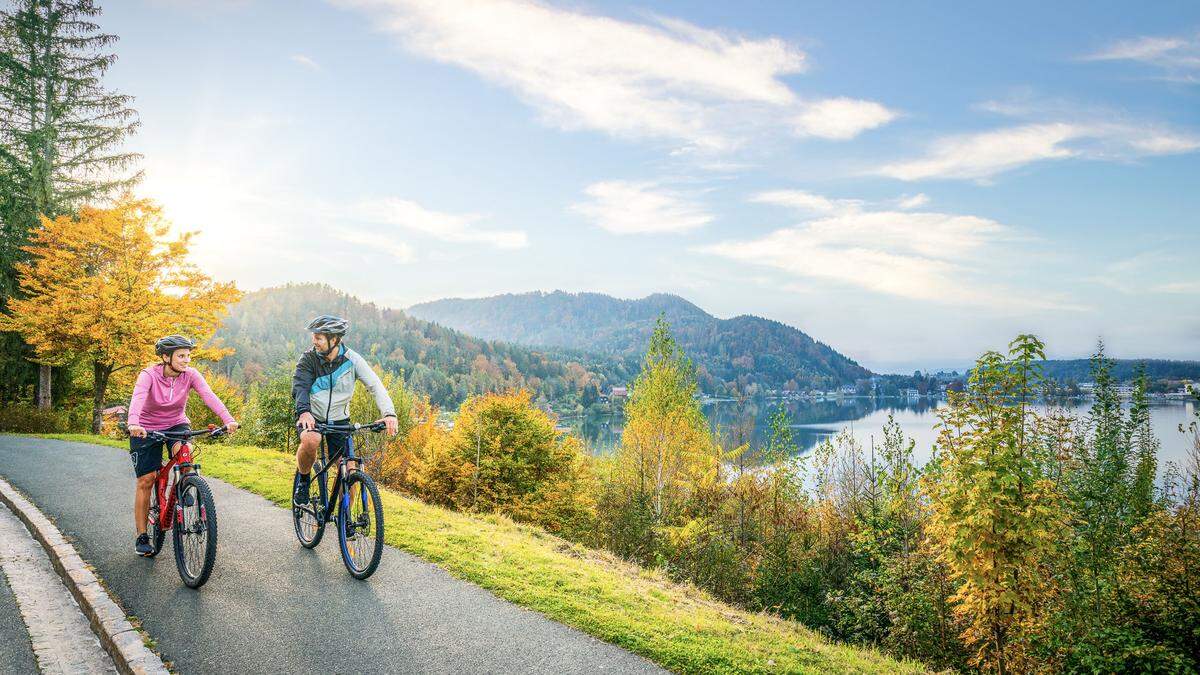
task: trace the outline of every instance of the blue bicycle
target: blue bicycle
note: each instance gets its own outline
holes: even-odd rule
[[[308,504],[293,504],[293,518],[296,536],[303,547],[311,549],[320,544],[327,522],[336,522],[343,561],[351,575],[358,579],[366,579],[374,573],[381,559],[384,533],[383,513],[378,491],[374,480],[358,467],[360,463],[354,452],[353,434],[365,431],[379,432],[386,428],[383,421],[370,424],[355,424],[337,425],[318,423],[314,430],[322,435],[319,456],[313,466],[309,488]],[[349,434],[348,442],[329,457],[325,438],[328,434]],[[332,487],[328,487],[331,466],[336,466]],[[293,483],[293,494],[297,486],[298,476]]]

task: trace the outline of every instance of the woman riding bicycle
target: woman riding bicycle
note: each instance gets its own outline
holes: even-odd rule
[[[189,366],[194,342],[180,335],[170,335],[157,341],[154,348],[161,361],[139,372],[128,411],[127,421],[130,438],[130,453],[137,481],[135,492],[134,513],[137,535],[134,552],[148,557],[155,552],[146,533],[150,498],[157,472],[161,468],[165,443],[147,438],[150,431],[187,431],[190,422],[184,413],[189,391],[194,389],[209,409],[218,415],[230,433],[236,431],[239,424],[209,386],[200,372]]]

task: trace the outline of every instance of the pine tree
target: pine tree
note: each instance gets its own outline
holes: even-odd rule
[[[1115,601],[1118,586],[1115,565],[1117,552],[1129,534],[1131,505],[1130,492],[1130,421],[1125,419],[1112,372],[1112,361],[1106,357],[1102,341],[1092,358],[1091,374],[1095,383],[1093,404],[1086,421],[1090,434],[1078,449],[1065,483],[1072,508],[1075,534],[1073,545],[1074,564],[1068,568],[1069,586],[1075,590],[1070,599],[1079,605],[1073,612],[1090,631],[1104,625]]]
[[[91,0],[15,0],[11,10],[0,13],[0,207],[5,225],[0,240],[0,301],[5,305],[17,290],[15,265],[25,259],[23,249],[41,217],[53,218],[74,213],[84,203],[102,202],[126,190],[140,179],[141,172],[128,173],[140,156],[119,150],[119,146],[139,126],[129,97],[103,89],[101,79],[117,58],[108,51],[118,37],[103,33],[93,20],[101,11]],[[50,367],[44,364],[39,371],[38,402],[40,407],[50,407]],[[24,358],[18,344],[10,340],[0,357],[9,371]]]
[[[1154,505],[1154,487],[1157,470],[1157,455],[1160,443],[1153,432],[1146,394],[1147,380],[1144,364],[1138,368],[1129,419],[1129,440],[1128,445],[1134,464],[1129,500],[1129,505],[1134,523],[1140,522],[1149,514]]]

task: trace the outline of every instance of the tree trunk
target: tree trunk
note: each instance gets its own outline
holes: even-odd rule
[[[102,417],[102,412],[104,405],[104,398],[108,382],[113,369],[112,364],[104,364],[100,362],[93,362],[94,376],[94,401],[92,427],[92,432],[96,434],[100,434],[103,420]]]
[[[51,390],[52,372],[51,366],[45,365],[40,365],[39,369],[38,386],[36,400],[37,409],[48,410],[51,408],[52,400]]]

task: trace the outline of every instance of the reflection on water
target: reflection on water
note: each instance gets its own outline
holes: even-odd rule
[[[839,400],[813,401],[718,401],[705,404],[703,409],[714,432],[725,433],[737,426],[753,422],[753,442],[761,447],[769,434],[769,419],[779,405],[785,406],[792,419],[794,436],[801,453],[806,453],[826,439],[845,429],[851,432],[866,449],[873,440],[879,441],[889,414],[893,416],[908,437],[915,441],[915,458],[920,464],[927,460],[936,439],[937,410],[945,401],[892,399],[844,398]],[[1194,421],[1195,405],[1190,403],[1164,403],[1151,406],[1151,422],[1156,435],[1161,442],[1159,457],[1160,473],[1167,461],[1184,462],[1193,437],[1179,433],[1178,427]],[[585,441],[594,454],[607,454],[619,445],[624,422],[621,415],[562,420],[571,427],[573,433]],[[1081,419],[1089,413],[1090,401],[1076,401],[1064,407],[1071,414]]]

